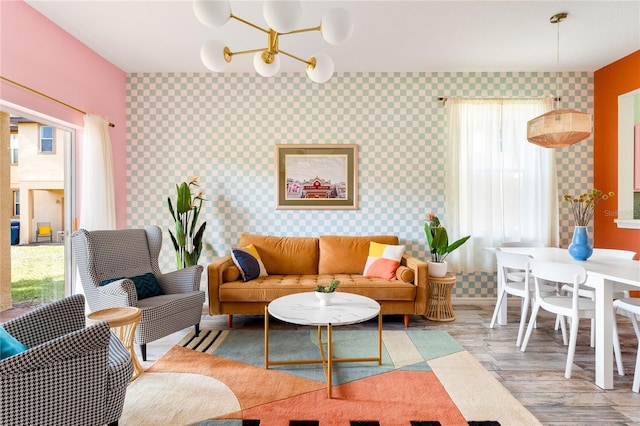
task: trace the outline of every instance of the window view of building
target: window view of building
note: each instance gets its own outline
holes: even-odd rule
[[[10,116],[11,131],[10,152],[11,158],[10,185],[12,193],[12,219],[19,222],[19,244],[29,244],[37,241],[36,234],[37,223],[47,222],[51,224],[53,237],[64,228],[64,149],[56,149],[56,143],[63,147],[65,141],[71,137],[70,133],[64,130],[34,122],[21,117]]]
[[[13,210],[12,215],[15,219],[16,218],[20,216],[20,191],[18,190],[13,190]]]
[[[50,126],[40,126],[40,153],[54,153],[54,128]]]

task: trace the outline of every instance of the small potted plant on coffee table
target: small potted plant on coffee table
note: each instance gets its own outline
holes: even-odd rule
[[[331,304],[331,300],[335,294],[336,291],[339,285],[339,281],[335,279],[330,280],[328,285],[317,285],[314,291],[315,295],[319,300],[321,306],[326,306]]]

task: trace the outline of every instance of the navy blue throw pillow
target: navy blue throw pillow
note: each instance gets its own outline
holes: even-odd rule
[[[258,278],[260,275],[260,266],[257,259],[250,253],[242,249],[233,249],[232,252],[232,258],[237,267],[240,269],[244,282]]]
[[[105,280],[101,282],[103,286],[112,282],[126,278],[131,279],[134,283],[136,288],[136,292],[139,300],[164,294],[164,293],[157,280],[155,276],[151,273],[147,273],[142,275],[131,277],[124,277]]]

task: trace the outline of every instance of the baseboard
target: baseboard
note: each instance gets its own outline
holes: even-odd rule
[[[467,305],[490,306],[495,306],[497,299],[496,297],[452,297],[452,305]],[[509,306],[513,305],[518,307],[521,302],[521,299],[517,297],[508,297],[507,302]]]

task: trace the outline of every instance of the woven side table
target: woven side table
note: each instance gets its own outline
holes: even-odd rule
[[[133,376],[131,377],[130,382],[134,380],[144,371],[138,359],[134,349],[134,341],[135,331],[140,320],[142,313],[140,309],[135,307],[117,307],[97,311],[90,313],[87,317],[90,321],[100,322],[104,321],[108,322],[109,326],[122,342],[125,347],[129,350],[132,359],[134,370]]]
[[[453,274],[448,274],[444,277],[439,278],[428,276],[428,300],[425,318],[434,321],[452,321],[456,318],[451,301],[452,290],[456,283],[456,278]]]

